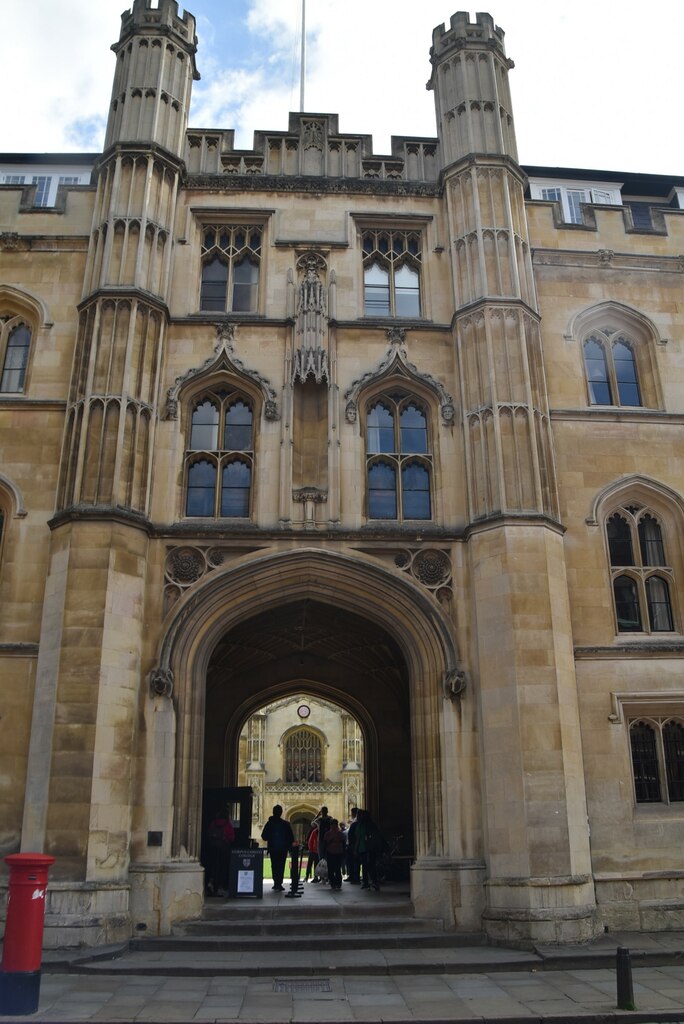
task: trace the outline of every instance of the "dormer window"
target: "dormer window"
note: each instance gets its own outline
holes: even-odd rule
[[[557,182],[548,180],[544,181],[530,181],[530,198],[560,203],[564,223],[580,225],[584,223],[582,204],[587,203],[606,205],[622,205],[620,185],[611,183]]]

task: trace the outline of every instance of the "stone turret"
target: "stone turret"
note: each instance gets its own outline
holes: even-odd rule
[[[123,13],[120,40],[111,47],[118,56],[104,150],[116,143],[138,143],[161,146],[180,158],[183,151],[190,103],[192,81],[200,78],[195,65],[196,42],[194,17],[186,11],[179,19],[177,0],[160,0],[159,8],[152,8],[149,0],[135,0],[132,10]]]
[[[433,33],[431,88],[435,94],[455,296],[454,341],[458,363],[471,531],[468,546],[478,640],[474,655],[482,728],[488,871],[485,929],[497,941],[529,941],[543,934],[574,941],[592,937],[596,916],[590,866],[586,803],[578,754],[581,747],[570,620],[541,339],[524,202],[525,177],[518,163],[507,73],[513,64],[506,58],[502,33],[488,14],[478,14],[475,24],[461,11]]]
[[[466,12],[458,12],[452,16],[448,31],[444,25],[435,28],[430,56],[433,69],[428,88],[435,91],[438,132],[443,148],[443,163],[448,165],[470,154],[479,153],[506,155],[517,161],[517,153],[508,72],[515,64],[505,56],[504,33],[487,13],[478,13],[474,25]]]
[[[172,254],[174,220],[193,79],[199,78],[195,64],[195,19],[186,12],[180,19],[176,0],[161,0],[157,9],[147,0],[135,0],[132,10],[123,14],[120,39],[113,47],[117,60],[104,156],[95,170],[98,182],[71,392],[59,500],[60,506],[118,506],[146,515],[148,508],[157,398],[163,355]]]

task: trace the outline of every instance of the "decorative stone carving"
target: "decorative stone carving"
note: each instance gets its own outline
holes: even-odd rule
[[[206,570],[206,565],[203,553],[193,548],[180,548],[172,550],[167,559],[167,575],[172,581],[181,585],[187,585],[195,582],[203,576]]]
[[[322,277],[326,269],[326,261],[317,252],[308,252],[301,256],[297,262],[297,269],[303,275],[297,291],[296,322],[296,333],[303,343],[294,353],[292,372],[292,382],[299,380],[303,383],[312,375],[317,384],[328,380],[328,361],[325,346],[327,339],[327,290]]]
[[[216,324],[218,343],[214,349],[214,354],[204,362],[201,366],[189,369],[185,374],[176,378],[174,384],[168,389],[165,410],[165,418],[170,420],[177,419],[180,393],[188,383],[202,377],[222,370],[248,380],[257,385],[262,394],[264,402],[264,415],[267,420],[277,420],[279,416],[276,393],[269,381],[256,370],[248,368],[235,354],[235,345],[236,325],[226,319]]]
[[[454,669],[444,673],[443,683],[444,697],[458,704],[465,693],[467,686],[467,680],[465,671],[461,669]]]
[[[419,552],[414,556],[412,570],[415,577],[424,585],[430,588],[445,584],[451,577],[451,566],[449,557],[445,552],[433,549],[427,549]]]
[[[312,502],[317,504],[321,504],[327,501],[328,497],[328,491],[314,487],[303,487],[292,491],[293,501],[300,503]]]
[[[413,364],[409,362],[405,345],[406,332],[404,328],[392,327],[387,332],[390,345],[387,353],[375,369],[367,372],[347,389],[344,396],[346,400],[345,415],[348,422],[355,423],[358,413],[358,399],[361,391],[371,384],[396,375],[423,384],[439,397],[442,420],[445,425],[452,425],[455,415],[455,406],[451,396],[440,382],[430,374],[421,371]]]
[[[614,259],[615,255],[614,251],[609,249],[599,249],[598,252],[599,261],[601,265],[606,266],[610,265]]]
[[[171,697],[173,692],[174,678],[172,669],[157,667],[149,673],[149,679],[150,695],[153,697]]]
[[[409,574],[423,586],[434,594],[441,603],[447,602],[452,597],[452,564],[448,551],[434,548],[407,548],[396,552],[393,557],[394,565],[399,569]]]
[[[302,127],[304,149],[308,149],[313,148],[321,150],[323,149],[324,136],[323,125],[321,121],[305,120]]]
[[[12,251],[17,250],[20,246],[20,235],[16,232],[2,232],[0,235],[0,248],[6,251]]]

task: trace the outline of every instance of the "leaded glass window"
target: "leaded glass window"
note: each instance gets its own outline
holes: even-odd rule
[[[414,397],[397,390],[374,400],[367,410],[366,421],[367,493],[367,514],[370,519],[399,520],[428,520],[432,518],[431,497],[432,460],[430,452],[427,411]]]
[[[422,242],[420,232],[378,229],[380,230],[364,230],[362,238],[364,277],[364,313],[371,316],[404,317],[421,317],[420,273]]]
[[[653,633],[672,632],[676,629],[672,595],[674,574],[666,559],[666,551],[661,523],[653,512],[638,503],[623,505],[606,520],[606,533],[611,571],[616,620],[618,632],[648,632]]]
[[[640,407],[642,403],[641,392],[639,384],[637,360],[634,344],[623,335],[618,335],[610,327],[594,332],[584,343],[583,350],[590,405],[609,406]]]
[[[208,225],[203,228],[201,249],[202,271],[200,295],[200,310],[246,313],[256,312],[258,308],[258,289],[262,254],[263,228],[258,225]]]
[[[252,406],[246,397],[226,389],[218,388],[195,399],[191,415],[189,445],[186,454],[187,476],[185,514],[190,517],[246,518],[250,515],[254,457],[253,446],[253,417]]]
[[[314,733],[307,729],[300,729],[288,736],[285,742],[285,782],[290,783],[320,783],[322,779],[322,747],[320,738]]]

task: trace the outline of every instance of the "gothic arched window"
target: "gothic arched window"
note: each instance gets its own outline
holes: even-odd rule
[[[667,564],[661,523],[654,513],[637,503],[622,506],[613,512],[606,521],[606,533],[611,571],[615,612],[618,632],[647,632],[654,633],[671,632],[675,629],[672,594],[674,583],[673,570]]]
[[[365,230],[362,237],[364,278],[364,312],[371,316],[400,317],[421,317],[420,277],[421,255],[421,236],[419,232],[390,230]]]
[[[623,334],[619,334],[605,327],[602,331],[595,331],[584,343],[584,358],[590,405],[638,407],[643,406],[638,376],[637,359],[634,343]]]
[[[259,274],[262,256],[262,242],[263,230],[260,225],[208,225],[203,228],[201,251],[202,267],[200,297],[200,309],[204,311],[239,312],[244,313],[255,312],[258,308],[258,296]]]
[[[314,733],[307,729],[299,729],[288,736],[285,742],[285,782],[290,783],[306,782],[311,783],[320,783],[322,779],[322,746],[320,738]]]
[[[24,392],[31,342],[31,329],[23,320],[15,316],[0,317],[0,362],[2,366],[2,372],[0,376],[0,393],[20,393]]]
[[[424,405],[413,396],[397,391],[374,399],[366,413],[367,513],[370,519],[399,520],[428,520],[432,518],[431,493],[432,458],[429,452],[428,416]]]
[[[188,449],[186,453],[186,485],[185,514],[190,517],[246,518],[250,516],[254,457],[252,404],[242,394],[218,387],[196,399],[192,407]]]
[[[684,726],[680,720],[660,716],[630,722],[630,744],[636,803],[672,802],[684,802]]]

